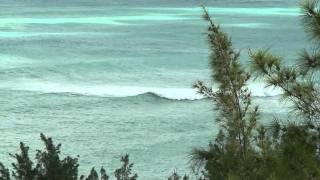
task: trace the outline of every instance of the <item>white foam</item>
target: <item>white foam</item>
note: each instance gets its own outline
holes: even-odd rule
[[[64,84],[48,82],[34,82],[30,81],[30,83],[21,83],[11,84],[3,88],[8,88],[14,90],[35,91],[45,93],[73,93],[77,94],[97,96],[112,97],[124,97],[135,96],[147,93],[153,93],[159,96],[170,99],[182,100],[186,99],[191,100],[196,100],[204,97],[198,94],[197,94],[196,90],[189,88],[175,88],[153,87],[129,86],[107,85],[90,85],[68,84]]]
[[[140,95],[148,93],[152,93],[164,98],[178,100],[195,100],[202,99],[205,97],[199,94],[198,94],[196,90],[191,88],[171,87],[134,86],[110,85],[98,85],[78,84],[60,83],[40,81],[37,82],[33,80],[22,80],[24,81],[14,83],[10,83],[5,85],[1,83],[0,88],[4,88],[14,90],[33,91],[45,93],[71,93],[85,95],[93,96],[112,97],[127,97]],[[264,97],[272,96],[276,96],[282,93],[281,89],[269,88],[265,88],[264,84],[258,83],[249,83],[249,88],[253,96]]]
[[[45,36],[76,36],[83,35],[81,36],[87,35],[85,36],[92,35],[99,35],[103,33],[97,33],[83,32],[53,32],[55,33],[51,32],[10,32],[0,31],[0,37],[3,38],[10,38],[27,37]],[[110,33],[104,33],[102,34],[105,35],[110,35]]]
[[[228,7],[207,7],[206,9],[208,10],[210,14],[225,15],[239,15],[243,16],[247,15],[254,16],[299,16],[300,14],[300,9],[298,8],[289,8],[291,7],[285,8],[272,8],[264,7],[266,8],[261,7],[253,8],[248,8]],[[187,14],[193,13],[193,14],[197,13],[198,14],[202,13],[203,9],[199,7],[194,7],[192,8],[143,8],[141,9],[152,10],[162,11],[179,12],[184,12]]]
[[[6,18],[1,18],[0,21],[0,25],[17,24],[50,24],[48,25],[55,24],[64,24],[68,23],[77,24],[95,24],[116,25],[128,25],[130,24],[124,22],[141,21],[161,21],[178,20],[182,20],[187,19],[187,17],[183,17],[173,14],[162,14],[158,13],[160,14],[148,14],[136,16],[112,16],[90,17],[69,17],[61,18],[57,17],[51,18],[36,18],[28,17]]]
[[[298,8],[262,8],[258,7],[260,8],[209,8],[209,11],[213,13],[214,14],[225,14],[227,15],[231,13],[231,14],[248,15],[267,16],[296,16],[300,15],[300,9]]]
[[[281,94],[283,93],[281,89],[272,87],[265,87],[267,86],[263,83],[249,83],[248,87],[250,91],[251,91],[253,96],[262,97],[276,96]]]
[[[28,58],[16,55],[0,54],[1,63],[0,64],[0,69],[7,69],[19,67],[31,65],[36,61],[33,59]],[[0,36],[1,38],[1,34]]]
[[[232,23],[234,24],[230,23],[225,23],[227,24],[222,24],[222,26],[229,27],[244,28],[250,28],[254,29],[259,28],[265,28],[272,25],[268,24],[269,23]]]

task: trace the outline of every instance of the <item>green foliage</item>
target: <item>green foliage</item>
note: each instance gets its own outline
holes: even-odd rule
[[[98,174],[97,171],[93,168],[92,168],[90,173],[86,179],[83,175],[80,178],[80,180],[109,180],[109,176],[107,175],[106,170],[102,167],[100,171],[100,179]]]
[[[282,142],[276,151],[277,160],[281,163],[278,165],[277,174],[278,179],[285,179],[293,175],[292,179],[319,179],[320,175],[319,161],[317,155],[317,141],[313,141],[315,137],[308,131],[311,130],[307,127],[303,127],[292,124],[288,124],[285,128],[284,132],[281,138]]]
[[[134,164],[129,162],[129,155],[124,155],[126,156],[121,157],[122,166],[118,169],[116,169],[114,173],[116,180],[136,180],[138,177],[139,176],[135,173],[136,174],[132,175],[132,169]],[[97,171],[93,168],[92,167],[90,174],[85,178],[86,177],[82,175],[79,180],[109,180],[109,176],[107,175],[106,170],[102,167],[100,170],[100,179]]]
[[[319,123],[320,111],[320,93],[318,84],[319,82],[320,52],[317,45],[310,54],[305,48],[299,55],[296,66],[289,67],[282,65],[281,58],[265,50],[259,50],[250,54],[253,72],[257,73],[262,78],[267,82],[267,85],[280,88],[284,91],[284,98],[290,101],[294,104],[294,109],[296,113],[302,116],[306,123]],[[320,13],[318,3],[316,0],[305,0],[301,2],[301,7],[303,14],[302,22],[309,35],[316,44],[319,43],[320,33]]]
[[[259,179],[263,180],[304,179],[320,179],[320,163],[319,159],[320,135],[319,119],[320,115],[320,100],[319,83],[320,51],[316,50],[311,54],[306,50],[299,54],[298,63],[293,66],[282,65],[282,58],[265,50],[250,51],[251,69],[256,78],[261,79],[269,86],[279,88],[283,91],[283,98],[293,103],[293,112],[299,115],[296,119],[285,120],[288,122],[275,121],[266,127],[259,122],[259,110],[257,106],[251,106],[252,98],[246,84],[250,78],[249,73],[241,67],[239,60],[240,54],[233,49],[230,38],[211,19],[208,12],[204,8],[204,19],[209,23],[208,34],[209,48],[211,52],[210,61],[214,85],[218,87],[216,91],[211,87],[200,81],[194,85],[198,92],[212,100],[218,113],[216,119],[221,128],[214,141],[212,141],[207,149],[194,149],[192,153],[193,166],[204,169],[205,179],[222,180],[254,180]],[[320,37],[320,14],[318,2],[313,0],[306,0],[301,3],[303,15],[302,22],[313,41],[319,43]]]
[[[258,50],[258,51],[251,53],[250,56],[252,63],[252,69],[259,77],[264,79],[268,86],[276,87],[282,89],[284,93],[284,98],[290,101],[294,104],[294,109],[296,113],[297,113],[307,120],[315,122],[318,120],[320,113],[320,108],[319,89],[315,85],[314,76],[314,72],[306,76],[305,67],[303,70],[297,67],[284,67],[281,63],[281,58],[274,55],[269,52],[262,50]]]
[[[11,158],[12,157],[17,161],[16,163],[12,163],[13,169],[12,175],[15,179],[22,180],[32,180],[36,178],[38,171],[37,173],[37,169],[33,168],[33,162],[30,160],[28,152],[29,151],[29,147],[25,146],[21,141],[20,146],[20,154],[11,154]]]
[[[189,180],[189,177],[186,175],[185,174],[182,178],[175,170],[168,178],[168,180]]]
[[[5,167],[1,162],[0,164],[0,180],[10,180],[10,174],[9,170],[5,168]]]
[[[303,24],[311,39],[318,40],[319,40],[320,36],[320,26],[319,28],[320,20],[320,12],[318,6],[319,8],[319,1],[317,0],[303,0],[301,4],[301,9],[303,14],[303,18],[302,20]]]
[[[55,146],[51,138],[48,138],[41,133],[40,137],[45,146],[45,150],[37,150],[36,157],[37,162],[34,168],[33,163],[30,159],[28,153],[29,147],[25,146],[24,143],[20,143],[20,153],[12,154],[10,155],[17,161],[14,163],[12,163],[13,168],[12,177],[17,180],[57,180],[55,179],[64,180],[76,180],[78,175],[78,159],[76,158],[67,157],[61,160],[60,159],[60,150],[61,144]],[[9,173],[6,173],[6,177],[10,178]]]
[[[52,139],[45,136],[46,135],[41,134],[40,137],[45,146],[44,150],[37,150],[36,157],[36,162],[34,167],[32,161],[29,157],[28,152],[30,148],[23,143],[20,143],[20,152],[15,154],[10,154],[10,156],[14,158],[16,162],[12,164],[13,168],[12,175],[11,177],[9,170],[0,162],[0,180],[10,180],[11,178],[15,180],[78,180],[78,158],[73,158],[68,156],[63,159],[60,158],[61,150],[60,152],[61,144],[55,145]],[[133,163],[129,163],[129,155],[126,155],[121,158],[122,166],[118,169],[116,169],[114,173],[117,180],[136,180],[138,176],[137,174],[131,175],[132,173]],[[94,168],[91,169],[90,174],[86,177],[83,175],[80,176],[79,180],[109,180],[109,176],[107,174],[105,169],[101,166],[100,173],[100,178],[97,172]]]
[[[41,139],[43,142],[45,146],[45,150],[37,150],[36,159],[37,159],[37,163],[36,168],[38,175],[37,179],[42,180],[54,180],[58,179],[65,180],[76,180],[78,175],[78,159],[76,158],[67,157],[62,160],[61,161],[59,156],[61,152],[60,153],[61,143],[56,146],[55,146],[51,138],[46,138],[42,133],[41,135]]]
[[[210,61],[212,72],[212,78],[219,89],[215,91],[210,87],[205,85],[200,81],[193,86],[198,89],[198,92],[211,99],[215,104],[215,108],[219,114],[216,120],[221,125],[221,129],[215,142],[211,143],[208,150],[200,149],[193,150],[193,159],[196,164],[201,164],[206,160],[205,168],[208,172],[207,178],[212,179],[226,179],[237,174],[244,178],[248,178],[249,173],[254,166],[247,162],[255,161],[255,153],[252,144],[255,129],[258,127],[257,121],[259,114],[257,106],[252,106],[251,99],[251,93],[245,85],[251,76],[241,67],[239,58],[240,54],[233,49],[231,41],[227,34],[221,31],[220,27],[215,25],[205,8],[204,18],[209,22],[208,34],[208,38],[211,52]]]
[[[132,177],[131,174],[132,174],[131,170],[132,172],[133,163],[129,163],[129,155],[126,155],[121,158],[121,162],[123,163],[121,167],[118,169],[116,169],[114,173],[117,180],[136,180],[138,177],[137,173],[136,175],[135,173]]]
[[[83,174],[80,178],[80,180],[85,180],[83,179],[88,180],[99,180],[99,177],[97,172],[93,167],[90,172],[90,173],[87,178],[84,178]]]

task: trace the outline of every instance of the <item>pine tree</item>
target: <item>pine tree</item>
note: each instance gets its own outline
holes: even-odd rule
[[[212,78],[216,86],[218,86],[218,90],[215,92],[211,86],[207,86],[204,82],[198,81],[194,86],[200,93],[213,101],[215,105],[215,109],[218,113],[216,121],[220,126],[220,131],[216,138],[215,142],[211,143],[208,150],[200,149],[195,149],[192,154],[194,162],[199,163],[206,161],[205,167],[208,172],[208,179],[227,179],[234,175],[238,175],[247,179],[253,167],[250,161],[254,161],[254,151],[251,144],[253,139],[254,133],[257,127],[257,122],[259,114],[257,106],[252,106],[251,101],[251,94],[246,85],[250,76],[241,66],[239,60],[240,53],[233,49],[231,41],[227,34],[222,31],[213,21],[210,17],[206,9],[204,7],[204,19],[209,23],[208,36],[209,48],[211,52],[210,61],[212,72]]]
[[[36,159],[37,159],[37,163],[36,168],[38,172],[38,179],[41,180],[57,180],[55,179],[64,180],[77,180],[78,174],[78,159],[76,158],[67,157],[62,160],[60,160],[60,152],[61,144],[55,145],[54,144],[51,138],[48,138],[42,134],[41,135],[41,139],[43,142],[45,146],[45,150],[37,150]]]
[[[117,180],[135,180],[139,177],[137,176],[139,175],[135,174],[132,176],[131,177],[132,171],[131,173],[132,169],[132,168],[134,164],[133,163],[129,163],[129,156],[127,153],[125,156],[121,157],[121,162],[123,163],[121,167],[118,169],[116,169],[114,173]]]
[[[175,170],[169,177],[168,180],[189,180],[189,177],[186,175],[185,174],[182,178]]]
[[[92,168],[90,173],[88,177],[86,179],[83,175],[79,178],[81,179],[79,180],[108,180],[109,178],[109,177],[106,172],[106,170],[102,167],[100,171],[100,179],[99,178],[99,176],[97,172],[94,168]]]
[[[33,166],[33,162],[30,160],[28,152],[29,151],[29,147],[25,146],[21,141],[20,146],[20,154],[9,154],[17,161],[16,163],[12,163],[13,169],[12,175],[15,179],[20,180],[33,180],[37,177],[38,173],[36,169]]]
[[[10,174],[9,169],[7,169],[1,162],[0,165],[0,180],[10,180]]]
[[[205,179],[223,180],[227,179],[238,180],[242,179],[251,180],[259,179],[271,180],[294,179],[298,180],[305,179],[320,179],[320,158],[319,154],[320,140],[320,101],[319,82],[320,52],[316,47],[311,54],[306,49],[300,53],[297,64],[293,66],[287,66],[282,64],[282,57],[273,54],[266,50],[250,51],[251,68],[254,75],[264,81],[269,86],[282,89],[284,99],[292,102],[294,111],[298,118],[273,121],[268,128],[259,123],[259,113],[258,108],[251,105],[251,96],[246,84],[250,77],[249,73],[242,69],[239,60],[239,53],[233,49],[230,38],[213,22],[205,8],[204,17],[209,24],[208,32],[209,48],[211,52],[210,61],[214,85],[219,87],[216,91],[199,80],[194,86],[198,92],[212,100],[218,113],[216,121],[220,126],[220,130],[214,141],[210,143],[208,149],[195,149],[192,154],[194,165],[198,167],[204,167],[204,173]],[[306,0],[301,3],[303,14],[302,22],[313,43],[319,44],[320,36],[320,14],[318,1],[312,0]]]
[[[78,158],[73,158],[68,156],[61,160],[60,156],[61,152],[60,149],[62,144],[54,145],[52,138],[47,138],[44,134],[40,134],[41,139],[46,147],[42,150],[37,150],[36,157],[36,163],[34,163],[29,157],[29,147],[24,144],[25,143],[20,142],[20,152],[15,154],[10,154],[10,156],[14,158],[16,162],[12,164],[13,168],[12,175],[12,179],[17,180],[78,180]],[[120,168],[115,170],[114,175],[117,180],[136,180],[138,177],[138,175],[132,173],[133,163],[129,163],[129,155],[124,155],[121,159],[122,164]],[[105,169],[101,166],[100,174],[93,168],[91,169],[90,174],[86,177],[83,175],[80,176],[79,180],[110,180]],[[0,162],[0,180],[10,180],[11,178],[9,170]],[[32,164],[36,164],[35,167]]]

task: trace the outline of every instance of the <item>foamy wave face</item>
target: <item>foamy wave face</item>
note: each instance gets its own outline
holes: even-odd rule
[[[248,87],[252,93],[253,96],[260,97],[266,97],[275,96],[279,95],[283,93],[281,89],[277,88],[269,87],[265,87],[267,86],[263,83],[250,83],[248,86]]]
[[[229,27],[242,28],[249,28],[253,29],[262,28],[266,28],[271,26],[271,24],[265,23],[238,23],[230,24],[226,23],[228,24],[221,24],[225,27]]]
[[[289,8],[291,7],[285,8],[269,8],[265,7],[251,8],[245,8],[229,7],[223,8],[225,7],[207,7],[207,9],[211,14],[222,15],[231,15],[229,14],[235,15],[235,14],[243,16],[247,15],[254,16],[299,16],[300,12],[299,8]],[[204,10],[201,8],[198,7],[194,8],[143,8],[141,9],[152,10],[164,11],[179,12],[191,13],[195,13],[199,14]]]
[[[115,25],[131,25],[125,22],[129,22],[150,21],[166,21],[185,20],[189,18],[179,16],[174,14],[144,14],[146,15],[134,16],[118,16],[96,17],[80,17],[58,18],[26,18],[22,17],[12,18],[1,18],[0,21],[0,25],[17,24],[23,25],[28,24],[46,24],[50,25],[65,24],[92,24]]]
[[[125,97],[136,96],[144,94],[151,93],[163,98],[177,100],[197,100],[202,99],[205,97],[199,94],[198,94],[196,90],[191,88],[178,88],[156,87],[130,86],[108,85],[95,85],[65,84],[49,82],[36,82],[29,80],[31,81],[25,81],[25,83],[21,83],[12,84],[5,86],[1,86],[4,88],[14,90],[30,91],[34,91],[44,93],[72,93],[76,94],[92,96],[113,97]],[[281,94],[283,92],[279,89],[271,88],[266,88],[263,84],[257,83],[253,83],[249,85],[250,92],[251,91],[253,96],[261,97],[276,96]],[[26,83],[27,82],[33,82],[31,83]]]
[[[181,100],[195,100],[204,98],[197,93],[194,89],[188,88],[173,88],[151,87],[129,86],[105,85],[76,85],[53,83],[34,82],[32,83],[19,83],[19,85],[14,85],[8,88],[11,89],[16,90],[31,91],[35,91],[45,93],[73,93],[78,94],[95,96],[112,97],[126,97],[135,96],[148,93],[152,93],[164,98],[170,99]]]

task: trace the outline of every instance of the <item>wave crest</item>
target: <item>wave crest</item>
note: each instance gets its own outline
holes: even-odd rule
[[[197,93],[195,89],[189,88],[155,87],[130,86],[108,85],[87,85],[71,84],[67,84],[47,82],[35,82],[31,83],[19,83],[7,85],[7,87],[1,87],[4,88],[13,90],[34,91],[44,93],[53,93],[57,94],[62,93],[66,93],[82,95],[90,96],[113,97],[122,97],[145,96],[151,96],[165,99],[178,100],[199,100],[205,98],[205,97]],[[262,84],[250,84],[249,88],[251,91],[253,96],[261,97],[276,96],[281,94],[281,90],[272,88],[267,88]]]

